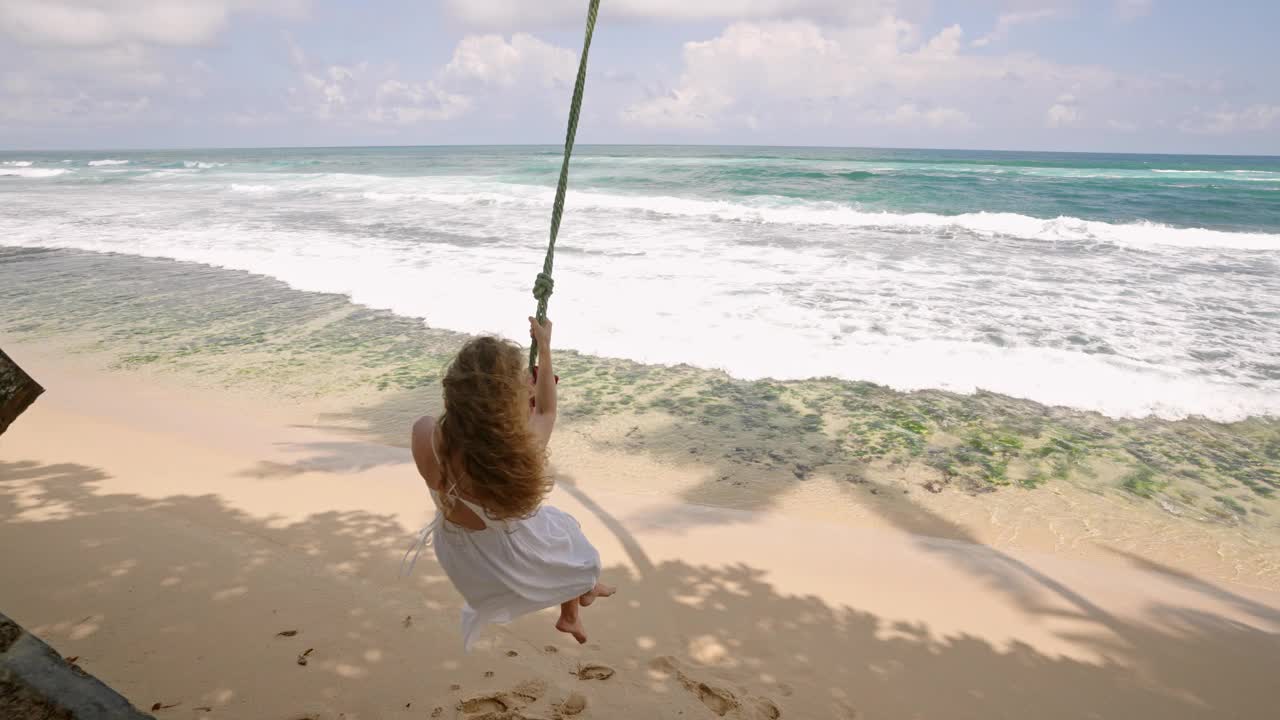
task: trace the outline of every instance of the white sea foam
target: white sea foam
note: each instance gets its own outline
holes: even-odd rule
[[[824,226],[909,232],[966,231],[985,237],[1007,237],[1029,240],[1107,243],[1138,248],[1210,248],[1264,250],[1280,249],[1280,234],[1239,232],[1177,227],[1151,222],[1113,223],[1069,217],[1037,218],[1019,214],[982,212],[959,214],[869,212],[841,203],[804,201],[779,197],[759,197],[749,203],[649,195],[626,195],[570,190],[568,204],[579,211],[631,212],[655,216],[703,218],[721,221],[802,226]],[[361,198],[386,203],[428,201],[445,205],[514,206],[538,210],[549,205],[554,192],[542,187],[452,178],[397,178],[339,173],[258,176],[281,191],[326,192],[339,199]],[[231,186],[232,191],[243,192],[236,184]]]
[[[1186,175],[1193,176],[1197,179],[1217,179],[1231,181],[1260,182],[1280,182],[1280,173],[1256,170],[1194,170],[1172,169],[1152,169],[1152,173]]]
[[[66,174],[70,171],[66,169],[58,168],[36,168],[24,166],[17,166],[13,167],[0,167],[0,176],[12,176],[37,179],[54,177]]]
[[[33,164],[32,161],[3,161],[5,162],[0,162],[0,166],[19,167],[29,167]]]
[[[226,166],[226,163],[195,161],[184,161],[183,164],[185,168],[192,169],[211,169]]]
[[[129,164],[130,160],[112,159],[101,159],[89,161],[87,164],[92,167],[102,166],[123,165]]]
[[[1156,415],[1172,419],[1200,413],[1223,421],[1259,414],[1280,414],[1280,394],[1237,386],[1141,361],[1048,348],[998,346],[981,342],[903,337],[843,328],[840,308],[818,310],[781,295],[741,293],[791,274],[824,285],[836,274],[821,275],[825,258],[815,257],[808,268],[778,249],[726,252],[719,262],[666,244],[624,261],[616,253],[594,260],[562,256],[562,290],[585,302],[564,302],[557,314],[563,345],[587,352],[659,363],[685,362],[725,370],[738,377],[794,378],[832,376],[869,380],[905,390],[935,387],[966,393],[978,388],[1121,416]],[[294,232],[191,226],[141,233],[131,229],[70,231],[38,226],[5,228],[0,243],[54,246],[172,258],[271,275],[301,290],[345,293],[357,302],[411,316],[426,316],[432,325],[470,331],[500,331],[519,336],[509,316],[528,301],[528,253],[509,246],[488,251],[427,244],[415,250],[371,239],[360,245],[343,236],[316,230]],[[467,298],[466,302],[439,302],[439,298]],[[785,270],[772,270],[785,260]]]
[[[575,206],[590,208],[633,209],[668,215],[703,215],[725,220],[798,225],[824,225],[891,230],[932,230],[959,229],[986,236],[1005,236],[1030,240],[1103,242],[1136,247],[1167,246],[1271,250],[1280,248],[1280,234],[1229,232],[1196,228],[1177,228],[1150,222],[1116,224],[1064,216],[1045,220],[1018,214],[985,212],[958,214],[868,212],[835,203],[785,202],[752,205],[719,201],[707,201],[668,197],[631,197],[581,193],[574,197]]]
[[[1275,309],[1275,281],[1265,274],[1175,274],[1187,262],[1267,263],[1257,250],[1280,250],[1280,236],[992,213],[870,213],[845,205],[774,198],[728,201],[572,191],[557,260],[557,331],[563,346],[614,357],[721,368],[739,377],[797,378],[828,375],[883,383],[900,389],[943,388],[967,393],[978,388],[1121,416],[1201,414],[1221,421],[1280,412],[1280,385],[1251,370],[1275,362],[1262,313]],[[478,178],[383,177],[368,175],[203,171],[181,167],[100,188],[61,183],[56,199],[37,187],[0,211],[0,244],[55,247],[173,258],[273,276],[300,290],[343,293],[363,304],[426,319],[434,326],[519,337],[520,310],[529,302],[531,263],[541,259],[551,190]],[[1230,358],[1203,362],[1189,356],[1188,347],[1229,347]],[[1098,250],[1092,243],[1163,249],[1143,256]]]
[[[1002,236],[1029,240],[1109,243],[1137,248],[1167,247],[1266,250],[1280,249],[1280,234],[1233,232],[1196,228],[1181,228],[1150,222],[1119,224],[1064,216],[1046,219],[1011,213],[984,212],[956,214],[868,212],[837,203],[810,202],[781,198],[763,198],[750,203],[657,196],[636,196],[570,191],[569,205],[579,210],[629,211],[660,216],[703,217],[726,221],[804,226],[809,225],[905,231],[965,230],[986,237]],[[445,184],[430,180],[382,179],[399,192],[363,191],[364,198],[386,202],[420,200],[456,205],[521,205],[533,209],[547,206],[553,193],[543,188],[495,183],[476,183],[470,187],[459,181]],[[368,176],[332,175],[314,177],[306,186],[311,190],[327,187],[378,184]]]
[[[272,186],[267,184],[253,184],[231,183],[228,188],[233,192],[238,193],[258,195],[268,194],[277,192],[278,188]]]

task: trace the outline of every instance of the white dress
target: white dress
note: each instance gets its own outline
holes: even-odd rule
[[[458,496],[451,486],[450,496],[470,508],[487,526],[482,530],[474,530],[455,525],[444,517],[439,492],[431,488],[432,498],[437,507],[435,518],[424,527],[402,561],[401,572],[411,572],[423,547],[433,544],[439,564],[466,601],[461,613],[464,651],[469,651],[486,623],[506,623],[522,615],[558,605],[589,592],[598,583],[601,567],[599,554],[583,534],[577,521],[570,515],[552,506],[542,505],[531,517],[505,521],[489,519],[483,507]],[[436,453],[433,435],[432,450]]]

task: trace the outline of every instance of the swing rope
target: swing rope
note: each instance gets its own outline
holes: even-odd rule
[[[552,273],[555,245],[563,212],[568,180],[569,165],[576,134],[585,83],[589,49],[598,12],[599,0],[590,0],[587,16],[585,37],[571,103],[562,164],[552,212],[549,243],[542,270],[537,276],[533,288],[533,294],[537,301],[536,318],[539,323],[545,320],[548,302],[554,287]],[[530,350],[529,368],[535,370],[538,350],[536,341],[532,341]]]

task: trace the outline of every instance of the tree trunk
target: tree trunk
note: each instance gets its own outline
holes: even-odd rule
[[[0,434],[45,390],[29,376],[6,354],[0,349]]]

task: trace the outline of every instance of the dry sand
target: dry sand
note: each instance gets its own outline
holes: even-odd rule
[[[567,431],[552,442],[559,486],[550,502],[576,515],[601,551],[619,594],[584,611],[591,642],[581,647],[553,630],[550,612],[489,629],[473,654],[461,653],[458,598],[428,551],[410,579],[397,579],[397,564],[415,529],[429,518],[430,502],[404,448],[368,443],[325,425],[320,408],[189,388],[174,380],[95,370],[87,360],[63,361],[32,348],[5,347],[49,389],[0,441],[0,608],[145,709],[163,702],[158,718],[314,719],[421,718],[948,718],[1275,718],[1275,669],[1280,666],[1280,591],[1206,579],[1175,545],[1138,555],[1094,541],[1087,555],[1065,548],[1052,530],[1024,520],[1018,541],[998,542],[1001,531],[981,512],[968,524],[914,499],[895,499],[892,512],[874,509],[880,494],[812,490],[762,511],[688,504],[669,489],[704,482],[709,469],[692,462],[675,465],[623,444],[611,449]],[[752,490],[727,483],[721,505]]]

